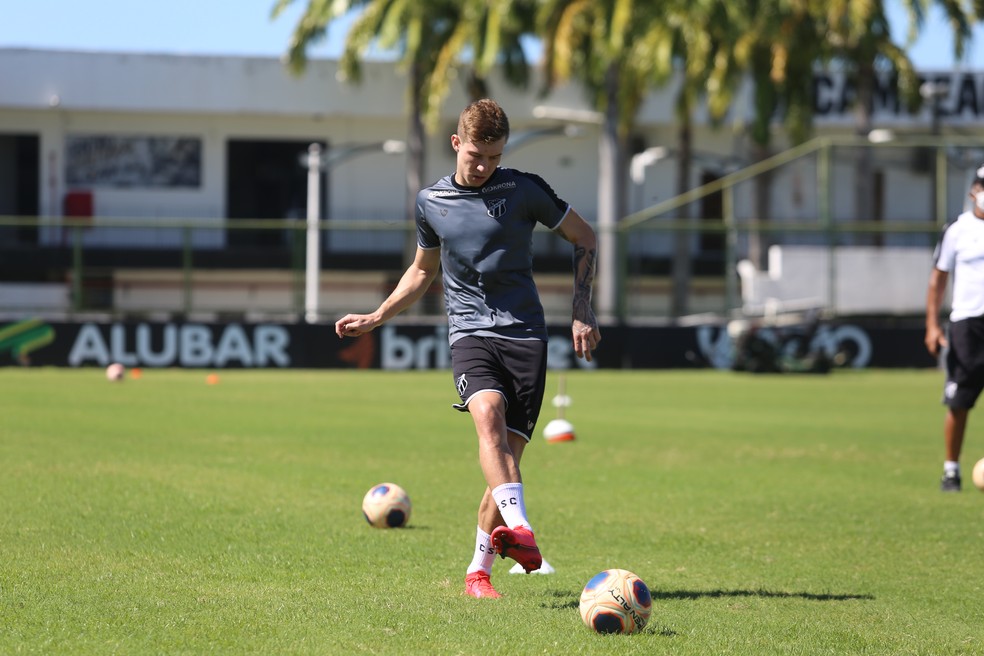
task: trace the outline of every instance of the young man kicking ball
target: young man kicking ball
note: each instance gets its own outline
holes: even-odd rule
[[[338,337],[359,336],[374,329],[416,302],[442,269],[454,381],[462,402],[453,407],[471,414],[477,434],[479,460],[487,485],[479,510],[475,552],[465,577],[465,593],[478,598],[499,596],[489,580],[495,555],[514,559],[527,573],[538,569],[543,562],[526,511],[520,461],[536,425],[544,393],[547,358],[547,335],[543,310],[532,274],[532,235],[537,222],[554,231],[574,245],[574,276],[572,338],[575,355],[589,360],[601,337],[591,305],[591,291],[596,268],[597,242],[593,229],[538,176],[498,167],[509,136],[509,121],[501,106],[488,98],[470,104],[461,114],[450,144],[456,153],[456,171],[418,193],[416,211],[418,249],[415,258],[392,293],[372,314],[348,314],[335,323]]]

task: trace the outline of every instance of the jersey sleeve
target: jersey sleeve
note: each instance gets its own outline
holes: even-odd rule
[[[440,247],[440,239],[436,233],[427,221],[425,207],[426,209],[427,197],[423,191],[418,194],[416,203],[415,214],[417,241],[418,246],[423,249],[432,249]]]
[[[559,198],[552,188],[539,176],[534,174],[517,172],[520,176],[526,180],[530,189],[528,200],[530,210],[537,221],[549,229],[553,230],[557,228],[565,217],[569,209],[569,204]]]
[[[955,264],[956,254],[956,235],[957,231],[955,222],[944,227],[943,231],[934,252],[934,267],[941,271],[952,272]]]

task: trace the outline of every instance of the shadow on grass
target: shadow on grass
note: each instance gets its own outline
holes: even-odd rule
[[[717,590],[695,591],[686,590],[650,591],[654,602],[661,600],[686,599],[755,597],[770,598],[794,598],[825,602],[830,601],[873,600],[875,596],[868,594],[843,594],[775,591],[761,589],[757,590]],[[555,602],[543,605],[548,608],[567,611],[579,609],[580,593],[561,590],[553,590],[548,593],[556,598]],[[678,635],[671,628],[658,626],[653,622],[639,633],[653,634],[668,637]]]
[[[875,600],[875,596],[868,594],[844,594],[776,591],[760,589],[756,590],[651,590],[651,595],[654,601],[680,599],[721,598],[755,597],[768,598],[794,598],[825,602],[830,601]],[[549,593],[557,599],[554,603],[544,605],[549,608],[562,610],[578,608],[579,604],[580,592],[574,593],[568,591],[554,590]]]
[[[756,590],[712,590],[700,591],[678,590],[651,590],[651,594],[654,600],[665,599],[688,599],[738,597],[788,598],[796,598],[814,601],[833,601],[872,600],[876,598],[869,594],[843,594],[778,591],[760,589]]]

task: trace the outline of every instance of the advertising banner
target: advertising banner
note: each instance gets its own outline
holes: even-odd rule
[[[0,325],[0,366],[105,367],[114,362],[130,367],[159,368],[351,368],[397,370],[444,369],[451,368],[446,325],[390,324],[356,339],[338,339],[331,324],[147,322],[47,322],[35,318]],[[591,368],[651,369],[674,368],[732,368],[736,361],[736,341],[726,325],[676,326],[603,326],[603,340],[591,363],[574,357],[568,326],[549,326],[549,366],[554,369]],[[837,366],[853,368],[936,367],[936,362],[924,350],[922,327],[917,324],[902,325],[869,321],[853,323],[827,322],[805,326],[762,327],[756,331],[757,339],[768,344],[777,357],[793,358],[802,353],[821,353]]]

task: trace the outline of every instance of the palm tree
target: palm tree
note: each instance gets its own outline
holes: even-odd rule
[[[337,0],[329,3],[317,0],[308,0],[306,11],[295,27],[287,53],[289,69],[298,74],[306,70],[308,45],[323,37],[332,22],[355,10],[360,12],[347,35],[340,65],[341,77],[355,83],[361,82],[361,62],[372,46],[398,53],[399,62],[408,75],[408,163],[406,179],[406,219],[413,223],[416,195],[424,183],[426,130],[436,128],[441,106],[449,91],[449,81],[467,53],[471,55],[468,90],[473,98],[488,95],[487,74],[501,60],[507,81],[519,85],[527,83],[529,69],[520,39],[533,28],[534,0],[474,0],[467,2],[448,0]],[[413,232],[409,230],[404,256],[409,261],[413,256],[415,241]],[[273,9],[273,17],[278,15],[295,0],[279,0]]]
[[[910,45],[915,42],[924,26],[926,14],[933,5],[939,6],[947,18],[947,22],[953,31],[954,41],[954,55],[958,58],[962,57],[966,43],[971,37],[971,23],[984,20],[984,0],[972,0],[968,1],[960,0],[904,0],[909,20],[909,33],[907,41]]]
[[[673,55],[681,64],[681,82],[676,101],[676,117],[678,124],[677,194],[684,194],[692,188],[691,173],[693,158],[693,115],[700,99],[706,99],[711,121],[716,123],[722,119],[730,108],[735,89],[739,84],[744,71],[737,64],[732,52],[732,44],[740,35],[734,31],[734,26],[740,24],[744,16],[735,11],[736,3],[717,0],[697,0],[683,5],[674,4],[667,9],[664,19],[673,31]],[[690,252],[691,235],[689,231],[677,231],[674,236],[672,273],[671,314],[678,317],[687,313],[692,260]]]
[[[826,47],[831,58],[836,59],[844,68],[848,83],[856,90],[855,115],[855,134],[865,138],[872,129],[872,116],[874,105],[874,90],[877,82],[878,68],[888,68],[897,75],[900,93],[911,105],[918,92],[915,73],[911,62],[903,49],[892,42],[888,20],[882,2],[859,2],[855,0],[833,0],[818,10],[817,18],[827,24]],[[872,190],[873,165],[871,148],[860,148],[856,155],[855,194],[855,220],[873,219],[875,202]]]
[[[812,89],[808,86],[815,65],[823,61],[836,61],[846,73],[847,81],[855,90],[855,134],[864,137],[871,131],[875,88],[880,70],[896,77],[902,100],[912,108],[919,102],[917,75],[904,49],[891,41],[890,29],[884,3],[864,0],[833,0],[822,3],[810,3],[790,7],[788,11],[775,12],[776,2],[771,12],[761,5],[748,13],[765,19],[748,33],[754,36],[740,48],[755,83],[756,115],[751,134],[755,160],[768,158],[770,138],[769,126],[776,111],[784,108],[787,131],[793,144],[803,143],[812,130]],[[861,221],[874,215],[872,151],[863,147],[857,154],[855,182],[855,217]],[[938,0],[954,31],[955,54],[959,57],[970,34],[969,24],[973,16],[959,0]],[[906,0],[910,20],[910,43],[916,38],[930,4],[929,0]],[[758,218],[768,219],[768,175],[757,179],[756,210]],[[749,258],[760,265],[760,250],[753,239]]]
[[[813,69],[820,62],[837,61],[847,73],[848,81],[856,90],[856,133],[864,137],[870,132],[876,74],[883,69],[896,76],[903,99],[911,106],[918,101],[917,77],[904,50],[892,42],[883,3],[857,0],[833,0],[829,2],[784,3],[777,0],[750,0],[741,6],[733,25],[739,34],[734,47],[735,60],[747,71],[753,83],[754,115],[749,132],[754,160],[759,161],[770,156],[771,124],[780,113],[791,143],[800,144],[810,136],[813,122]],[[857,217],[862,219],[873,215],[872,172],[871,150],[863,149],[858,153],[855,196]],[[956,55],[962,53],[973,15],[960,0],[941,0],[937,4],[941,5],[954,30]],[[756,179],[755,200],[756,219],[769,219],[770,174],[763,174]],[[910,16],[910,43],[917,36],[930,2],[926,0],[908,0],[907,5]],[[749,242],[749,259],[760,266],[762,251],[757,234],[752,233]],[[984,4],[978,1],[978,17]]]
[[[819,17],[829,24],[828,41],[832,57],[844,65],[848,81],[856,90],[855,133],[863,138],[871,131],[875,89],[879,67],[886,68],[897,77],[900,95],[911,108],[917,106],[920,100],[917,75],[904,49],[891,41],[890,27],[883,2],[862,2],[858,0],[833,0],[820,9]],[[984,3],[978,2],[976,11],[968,8],[966,3],[959,0],[907,0],[905,4],[910,18],[910,43],[916,38],[923,25],[925,15],[931,4],[936,4],[945,12],[954,37],[954,53],[958,58],[962,55],[965,43],[970,37],[970,24],[976,15],[981,16]],[[860,220],[872,218],[874,213],[873,166],[871,150],[863,147],[858,154],[855,186],[856,218]]]
[[[451,3],[458,10],[454,19],[454,32],[439,51],[431,78],[430,95],[442,100],[447,96],[450,80],[455,78],[456,69],[465,69],[465,88],[470,99],[475,100],[492,96],[487,78],[494,67],[499,66],[508,84],[524,89],[530,80],[530,67],[522,41],[523,37],[534,34],[535,28],[536,0],[472,0],[468,2]],[[436,111],[427,121],[430,126],[436,123]]]
[[[740,4],[736,16],[738,37],[734,46],[734,56],[741,69],[747,72],[752,83],[753,111],[749,133],[752,159],[756,163],[771,156],[772,125],[778,116],[784,123],[789,140],[794,145],[804,142],[813,130],[813,93],[812,86],[814,66],[823,59],[826,28],[805,3],[789,4],[774,0],[750,0]],[[755,179],[754,201],[755,219],[766,220],[770,217],[771,174],[766,172]],[[748,259],[761,267],[763,250],[759,233],[754,232],[749,235]]]
[[[672,38],[656,3],[639,0],[543,0],[538,19],[539,30],[544,42],[545,86],[548,90],[560,82],[573,77],[583,84],[590,104],[604,116],[599,144],[599,176],[598,197],[599,255],[598,314],[609,319],[617,313],[617,283],[616,224],[627,208],[628,139],[643,100],[654,85],[666,81],[672,70],[671,50]]]
[[[428,20],[425,13],[435,3],[422,0],[342,0],[330,3],[308,0],[307,8],[295,27],[287,52],[287,65],[297,75],[307,68],[307,47],[322,38],[332,22],[355,10],[362,11],[348,32],[340,66],[340,76],[356,83],[361,81],[361,61],[368,49],[375,43],[385,50],[399,51],[400,63],[408,74],[408,120],[407,143],[408,160],[405,197],[406,219],[412,222],[417,190],[421,188],[426,157],[423,118],[428,98],[424,92],[426,71],[432,67],[442,35],[440,25]],[[294,0],[278,0],[272,12],[273,17],[278,16]],[[404,259],[409,258],[409,246],[404,249]],[[408,245],[413,234],[408,230]]]

